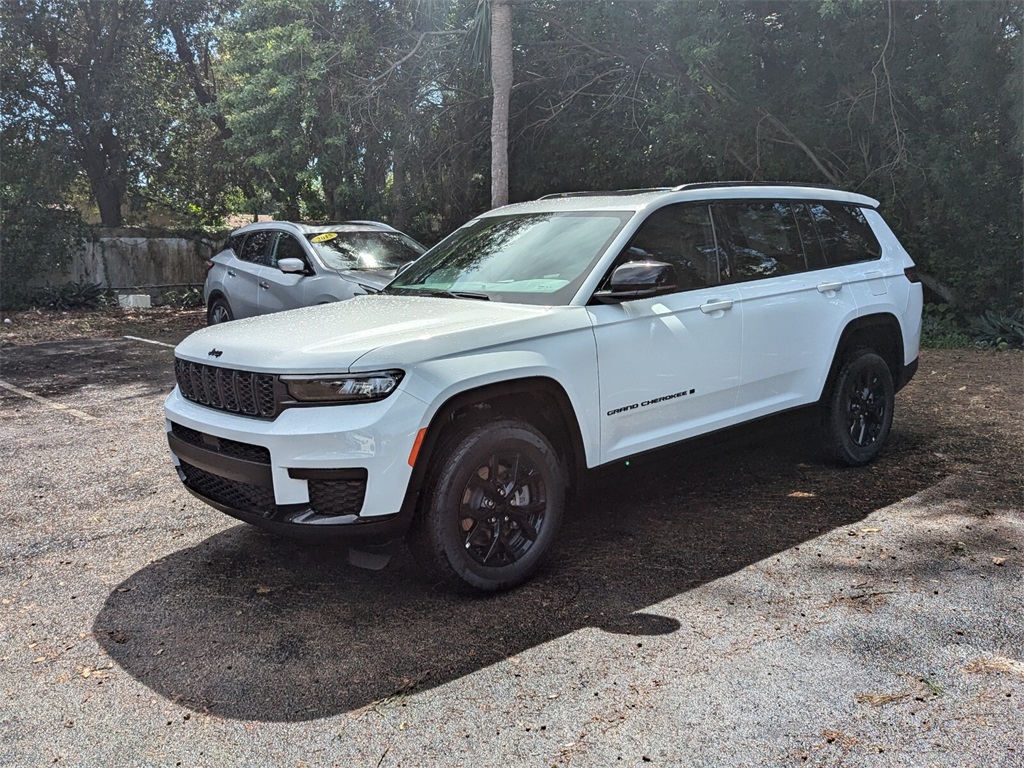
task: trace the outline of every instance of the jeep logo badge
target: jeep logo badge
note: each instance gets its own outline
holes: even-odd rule
[[[207,354],[213,357],[219,358],[224,352],[215,348],[210,350]]]

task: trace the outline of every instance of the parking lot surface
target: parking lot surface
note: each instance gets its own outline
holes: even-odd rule
[[[578,495],[554,555],[536,579],[511,593],[481,598],[453,594],[429,583],[404,551],[379,573],[352,568],[339,548],[281,540],[225,517],[192,498],[179,483],[167,453],[161,402],[173,384],[171,348],[119,335],[9,345],[0,354],[0,492],[3,535],[0,541],[0,765],[137,766],[602,766],[615,765],[1024,766],[1024,671],[1021,354],[925,350],[918,376],[899,396],[892,442],[875,464],[843,471],[820,464],[806,439],[807,420],[787,418],[597,473]]]

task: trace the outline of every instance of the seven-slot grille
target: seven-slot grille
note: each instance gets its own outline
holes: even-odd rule
[[[263,418],[272,418],[277,415],[279,399],[277,395],[280,385],[275,375],[222,368],[175,358],[175,375],[182,396],[194,402],[210,407],[238,414]]]

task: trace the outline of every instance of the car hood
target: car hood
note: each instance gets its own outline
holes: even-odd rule
[[[466,299],[381,295],[356,296],[350,300],[248,318],[204,328],[187,337],[174,349],[177,357],[215,366],[261,372],[318,373],[364,370],[385,359],[411,363],[544,333],[543,320],[554,308]],[[390,354],[369,355],[384,346]],[[368,356],[367,361],[353,368],[359,360]]]

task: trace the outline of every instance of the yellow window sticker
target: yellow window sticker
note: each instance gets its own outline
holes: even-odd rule
[[[329,241],[338,237],[338,233],[334,232],[326,232],[317,235],[310,239],[312,243],[321,243]]]

